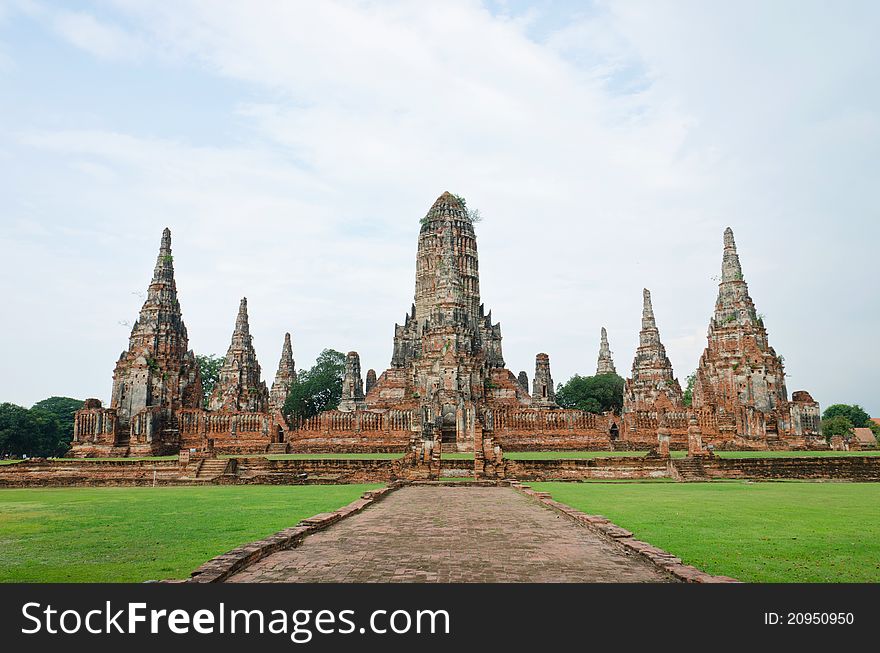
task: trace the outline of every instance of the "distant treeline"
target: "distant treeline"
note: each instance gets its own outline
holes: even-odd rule
[[[75,412],[83,406],[83,400],[57,396],[45,399],[34,404],[30,409],[10,403],[0,404],[0,457],[50,457],[63,456],[69,449],[73,434]]]

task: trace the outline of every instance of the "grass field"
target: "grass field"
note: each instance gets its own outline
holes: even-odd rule
[[[333,459],[381,460],[390,460],[402,458],[404,453],[293,453],[291,454],[260,454],[248,456],[223,455],[219,457],[264,457],[274,460]]]
[[[601,514],[634,533],[635,537],[672,552],[688,563],[715,574],[727,575],[750,582],[880,582],[880,483],[757,483],[739,482],[683,484],[682,483],[531,483],[534,490],[550,492],[555,499],[591,514]]]
[[[136,582],[153,579],[184,578],[201,563],[240,544],[259,539],[317,513],[332,511],[358,498],[366,490],[380,485],[273,486],[110,488],[0,489],[0,582]]]
[[[601,457],[621,457],[642,456],[646,455],[647,451],[526,451],[522,452],[505,452],[503,457],[515,460],[586,459]],[[806,457],[850,456],[865,456],[880,455],[880,450],[852,451],[834,451],[821,450],[817,451],[717,451],[716,455],[721,458],[773,458]],[[682,458],[686,456],[686,451],[674,451],[670,453],[673,458]]]

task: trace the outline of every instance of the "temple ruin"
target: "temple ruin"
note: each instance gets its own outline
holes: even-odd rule
[[[819,435],[820,413],[818,405],[806,391],[795,392],[792,401],[788,399],[783,360],[769,344],[763,316],[757,313],[743,274],[732,229],[726,228],[723,239],[722,274],[714,313],[708,327],[708,344],[700,359],[693,391],[693,409],[713,412],[719,422],[719,428],[746,440],[775,442]]]
[[[548,354],[537,354],[531,393],[526,372],[514,376],[503,360],[501,326],[486,311],[480,295],[477,242],[471,217],[462,199],[446,191],[435,202],[420,222],[413,303],[394,333],[390,367],[379,375],[369,369],[364,385],[359,354],[353,350],[346,356],[340,406],[306,419],[289,419],[282,414],[285,400],[296,378],[290,334],[285,334],[278,370],[270,392],[262,378],[250,333],[247,300],[241,299],[231,342],[206,408],[197,361],[189,346],[174,279],[170,231],[165,228],[147,299],[114,372],[111,406],[91,398],[77,414],[71,453],[76,456],[119,456],[222,451],[227,453],[392,451],[406,453],[405,464],[439,473],[441,449],[474,452],[476,474],[492,476],[502,466],[502,450],[623,449],[670,449],[800,447],[819,443],[819,407],[804,390],[787,399],[782,361],[768,345],[762,318],[756,313],[742,274],[732,232],[727,229],[718,302],[709,328],[708,345],[700,361],[692,406],[688,409],[657,329],[649,290],[645,290],[639,344],[625,388],[623,414],[598,414],[558,407]],[[597,374],[616,374],[606,330],[602,327]]]

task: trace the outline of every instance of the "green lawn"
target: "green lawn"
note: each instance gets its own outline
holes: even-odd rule
[[[520,452],[504,452],[504,457],[508,459],[517,460],[544,460],[567,459],[588,459],[600,457],[629,457],[642,456],[646,455],[647,451],[522,451]]]
[[[880,582],[880,483],[751,483],[738,481],[722,483],[537,483],[531,484],[535,490],[550,492],[554,498],[588,513],[604,515],[617,524],[632,531],[637,538],[651,543],[679,556],[687,563],[714,574],[728,575],[749,582]]]
[[[318,459],[346,459],[369,460],[392,460],[401,458],[405,455],[402,453],[292,453],[290,454],[275,454],[265,455],[268,459],[277,460]],[[246,457],[244,456],[225,455],[221,457]],[[257,455],[252,457],[261,457],[261,455]]]
[[[0,489],[0,582],[137,582],[151,579],[184,578],[200,564],[243,543],[259,539],[317,513],[332,511],[358,498],[365,491],[381,485],[322,485],[314,486],[267,486],[114,488]]]
[[[827,450],[809,451],[791,451],[782,450],[778,451],[720,451],[715,454],[722,458],[778,458],[801,457],[827,457],[850,456],[873,456],[880,455],[880,450],[850,451],[831,451]],[[684,452],[675,452],[680,454],[684,455]]]
[[[622,457],[645,456],[647,451],[524,451],[522,452],[505,452],[503,457],[514,460],[542,460],[565,459],[587,459],[601,457]],[[820,450],[818,451],[717,451],[716,456],[723,458],[767,458],[800,457],[853,456],[880,455],[880,450],[854,451],[834,451]],[[682,458],[686,456],[686,451],[674,451],[670,453],[673,458]]]

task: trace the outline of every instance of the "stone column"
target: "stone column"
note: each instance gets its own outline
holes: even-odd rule
[[[688,436],[688,457],[703,456],[705,453],[702,440],[702,432],[695,414],[690,413],[689,417]]]
[[[668,425],[665,409],[660,415],[660,419],[657,431],[658,443],[658,452],[661,458],[670,458],[670,441],[671,431]]]

